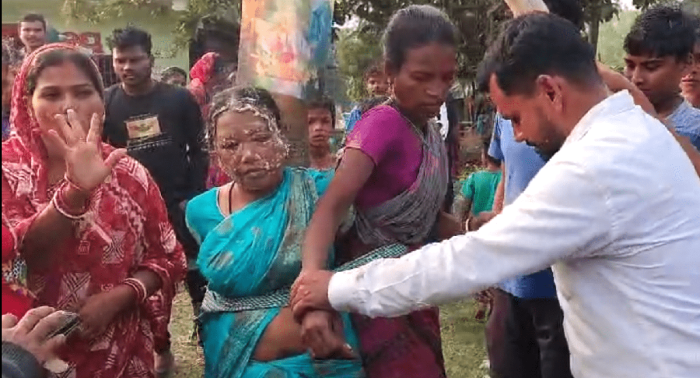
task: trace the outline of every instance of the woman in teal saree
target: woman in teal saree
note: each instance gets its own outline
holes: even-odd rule
[[[201,315],[206,378],[274,378],[365,377],[359,359],[316,359],[311,356],[310,347],[301,337],[301,326],[294,319],[290,309],[265,306],[251,310],[236,309],[236,302],[244,298],[259,296],[290,286],[301,270],[301,247],[304,231],[312,215],[320,193],[312,176],[304,169],[282,167],[287,150],[278,130],[279,111],[268,92],[254,88],[233,88],[220,93],[213,101],[209,119],[213,151],[234,182],[201,194],[189,202],[186,211],[187,225],[200,244],[198,266],[210,284]],[[357,349],[357,340],[346,314],[340,316],[337,329],[338,340],[346,339],[345,352]]]

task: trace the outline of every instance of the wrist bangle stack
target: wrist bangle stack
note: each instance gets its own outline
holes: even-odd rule
[[[89,193],[92,191],[83,188],[79,185],[74,182],[68,175],[67,172],[64,176],[64,180],[67,185],[80,192],[85,193]]]
[[[61,215],[68,219],[75,221],[82,220],[87,212],[89,208],[86,206],[78,211],[73,211],[69,210],[69,206],[67,206],[65,197],[67,191],[67,187],[63,186],[57,190],[53,197],[52,196],[51,204]]]
[[[145,285],[139,280],[135,278],[127,278],[121,283],[130,287],[135,291],[137,298],[137,303],[141,303],[146,301],[148,293]]]

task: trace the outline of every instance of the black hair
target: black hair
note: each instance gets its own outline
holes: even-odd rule
[[[365,81],[366,81],[371,77],[377,76],[385,74],[384,70],[383,63],[382,61],[375,61],[366,69],[363,76]]]
[[[324,109],[330,112],[333,127],[335,127],[336,117],[336,109],[334,101],[330,98],[326,96],[320,96],[322,97],[315,98],[307,102],[307,107],[310,111],[310,109]]]
[[[214,95],[209,111],[209,118],[207,124],[208,129],[206,134],[209,143],[210,151],[216,150],[214,144],[216,137],[216,124],[220,116],[227,111],[232,110],[236,103],[243,103],[251,105],[262,110],[270,116],[276,123],[278,128],[281,128],[281,112],[270,92],[262,88],[250,86],[240,86],[221,91]]]
[[[43,15],[35,13],[25,14],[20,22],[40,22],[42,25],[45,32],[47,29],[47,23],[45,18]]]
[[[624,49],[629,55],[640,56],[664,57],[672,56],[679,60],[686,59],[693,50],[695,42],[695,30],[693,19],[678,6],[670,5],[663,5],[648,9],[636,19],[629,33],[624,40]]]
[[[455,47],[457,43],[457,34],[454,26],[443,12],[430,5],[411,5],[396,12],[392,16],[384,32],[383,40],[384,57],[390,69],[398,72],[405,61],[408,50],[418,48],[433,43],[437,43]]]
[[[162,71],[161,76],[161,80],[166,80],[176,75],[182,75],[186,80],[188,76],[186,71],[181,68],[173,66],[171,66]]]
[[[482,151],[486,159],[486,160],[495,165],[500,167],[501,166],[501,162],[500,160],[493,157],[488,153],[490,147],[491,139],[492,138],[483,138],[482,141]]]
[[[549,12],[570,21],[580,29],[582,29],[584,25],[584,16],[583,7],[581,4],[580,0],[542,0],[548,8]]]
[[[102,99],[104,92],[102,77],[99,71],[89,56],[83,52],[70,49],[58,49],[45,52],[36,57],[33,66],[27,76],[26,83],[26,96],[31,97],[36,89],[38,78],[46,68],[59,66],[67,62],[74,64],[77,68],[85,74]]]
[[[114,49],[121,50],[134,47],[141,47],[146,52],[148,56],[152,56],[152,44],[151,35],[147,32],[141,29],[132,26],[128,26],[125,28],[114,29],[107,41],[109,49]]]
[[[594,48],[584,40],[579,31],[572,23],[556,15],[538,12],[521,16],[506,22],[494,44],[490,47],[478,69],[477,80],[481,90],[488,91],[491,78],[495,74],[498,85],[506,95],[516,94],[531,94],[534,90],[537,77],[544,74],[559,75],[579,85],[588,85],[594,82],[600,83],[602,80],[597,70]]]
[[[388,101],[390,97],[386,96],[376,96],[365,100],[361,102],[359,109],[360,109],[360,114],[362,115],[373,108],[382,104]]]

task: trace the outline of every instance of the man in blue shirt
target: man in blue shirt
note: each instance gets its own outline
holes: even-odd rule
[[[388,78],[384,72],[383,66],[381,62],[376,62],[368,68],[364,75],[364,77],[367,93],[369,94],[369,98],[373,98],[387,96],[389,93],[389,83]],[[346,128],[345,126],[346,135],[349,135],[357,122],[362,117],[361,107],[358,105],[353,108],[346,121]]]
[[[494,309],[487,330],[487,339],[492,375],[496,377],[521,377],[564,378],[571,377],[569,362],[569,352],[563,329],[563,314],[556,296],[556,290],[551,269],[548,268],[539,272],[503,282],[495,292]],[[503,206],[512,203],[524,190],[547,161],[532,147],[516,141],[511,123],[497,114],[495,121],[493,135],[488,155],[503,162],[503,174],[499,189],[503,195],[497,194],[494,210],[499,211]]]

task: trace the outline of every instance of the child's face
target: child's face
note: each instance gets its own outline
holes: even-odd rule
[[[378,73],[368,77],[366,83],[368,93],[372,96],[384,96],[388,94],[389,85],[387,76],[383,74],[378,74]]]
[[[678,95],[680,91],[679,86],[683,77],[689,73],[691,65],[690,55],[687,59],[678,59],[673,56],[660,57],[646,56],[637,56],[628,54],[625,58],[625,66],[624,75],[638,87],[647,97],[655,107]]]
[[[309,141],[310,145],[317,147],[328,146],[329,140],[334,126],[332,123],[332,115],[327,108],[313,108],[308,110],[308,116],[307,114]]]
[[[694,63],[691,70],[689,74],[684,77],[681,83],[681,88],[684,94],[689,97],[700,97],[700,42],[695,45],[694,54]]]

